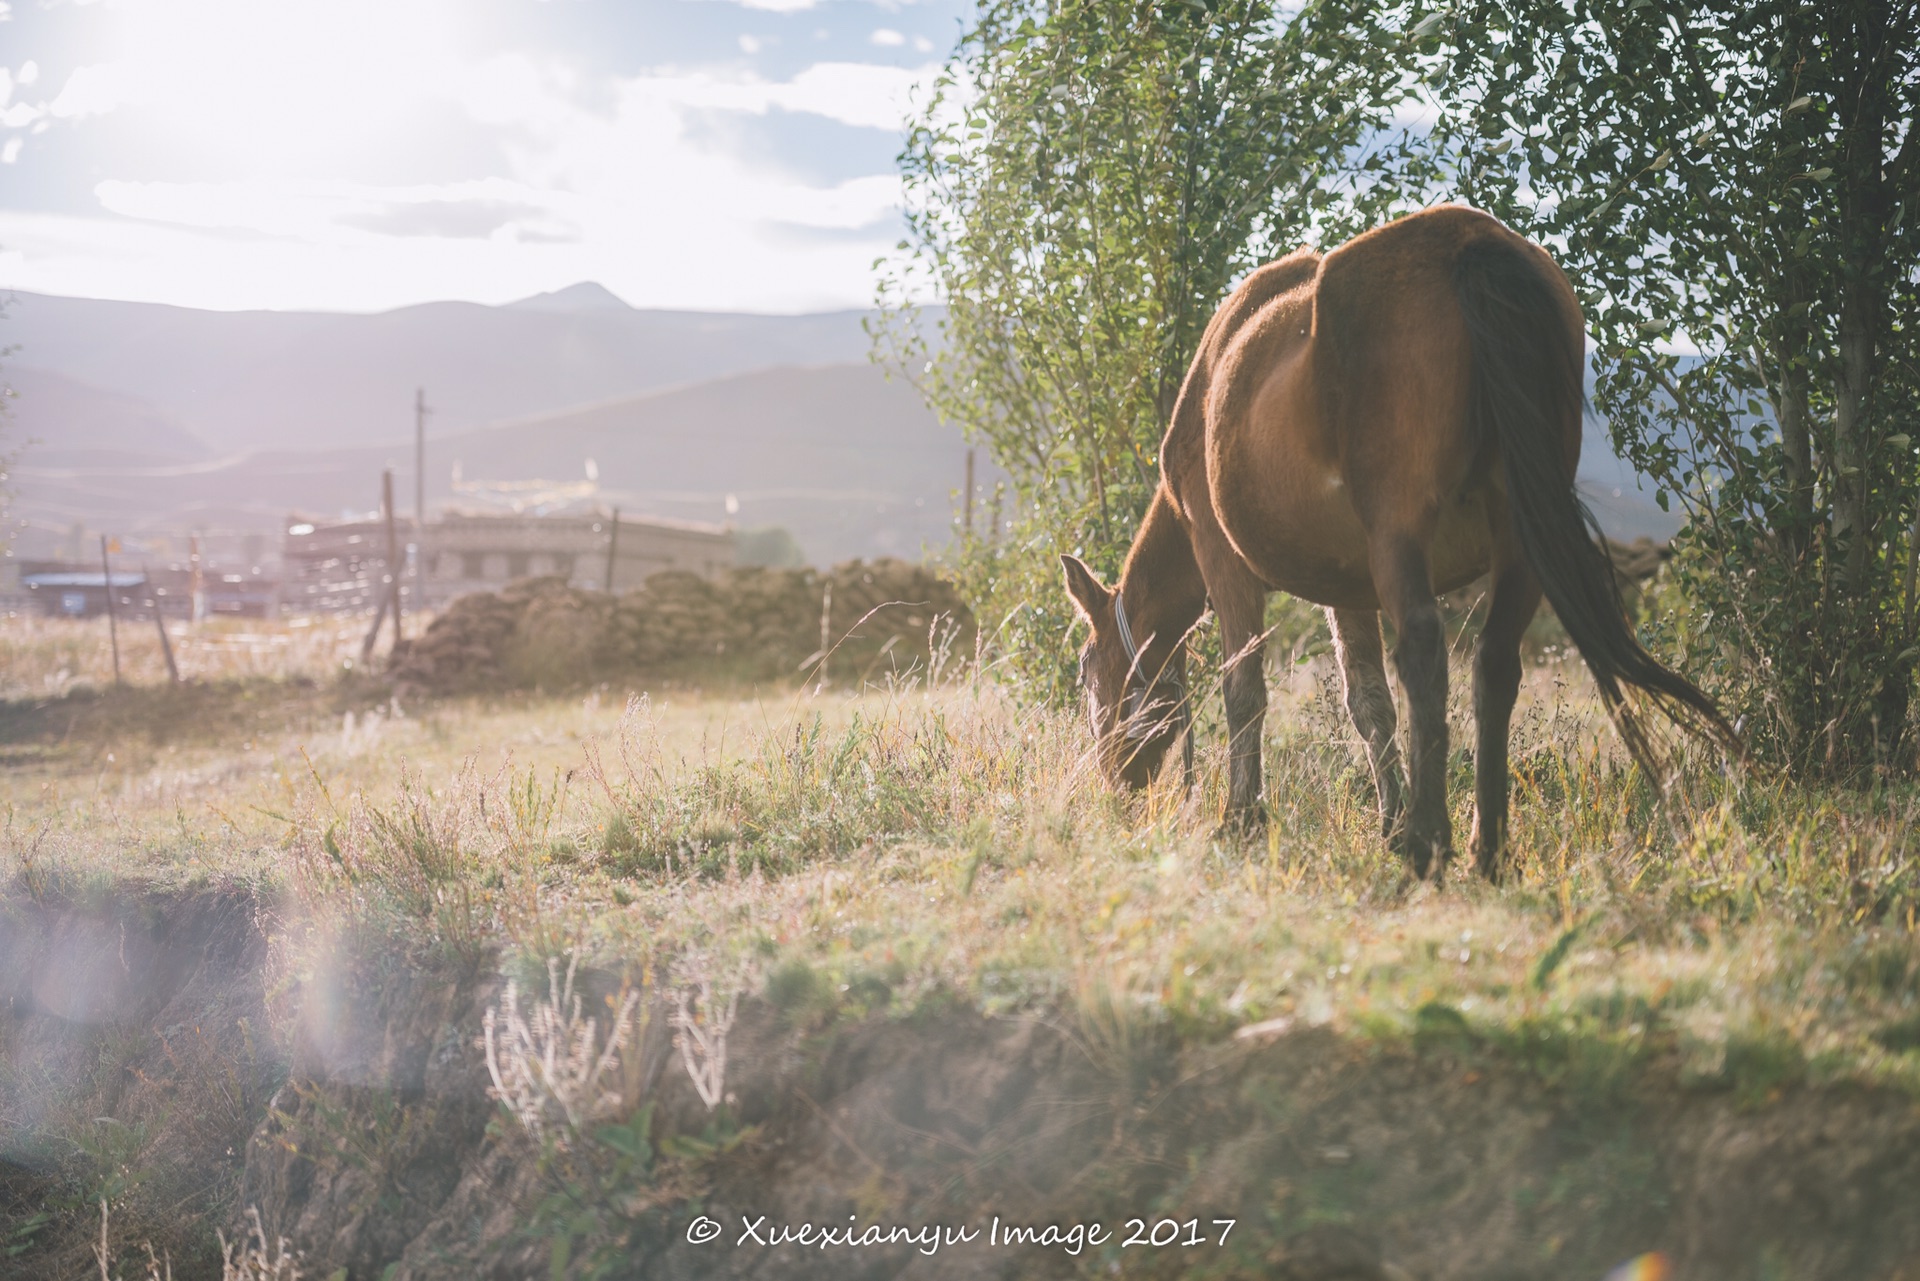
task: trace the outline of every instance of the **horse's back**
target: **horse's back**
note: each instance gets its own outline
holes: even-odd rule
[[[1555,295],[1575,343],[1585,342],[1580,309],[1566,278],[1545,252],[1484,212],[1460,206],[1440,206],[1400,219],[1352,239],[1323,258],[1315,286],[1314,361],[1324,412],[1343,443],[1349,465],[1359,472],[1418,474],[1433,477],[1436,502],[1469,481],[1468,472],[1487,461],[1469,409],[1473,364],[1471,342],[1460,307],[1459,272],[1464,256],[1478,245],[1498,244],[1532,264]]]
[[[1325,604],[1361,608],[1375,599],[1367,560],[1369,537],[1389,526],[1430,542],[1436,579],[1456,586],[1483,571],[1500,505],[1497,458],[1479,438],[1471,409],[1473,359],[1459,303],[1457,272],[1465,249],[1489,239],[1520,247],[1557,283],[1574,326],[1580,324],[1570,288],[1546,255],[1486,214],[1460,207],[1439,207],[1379,227],[1324,255],[1297,254],[1254,273],[1219,310],[1190,372],[1184,410],[1168,433],[1187,471],[1203,465],[1212,513],[1241,558],[1270,585]]]
[[[1319,255],[1304,248],[1253,270],[1216,310],[1207,327],[1186,375],[1161,448],[1161,466],[1178,500],[1203,478],[1208,422],[1215,415],[1214,391],[1224,383],[1223,366],[1239,357],[1251,329],[1276,300],[1312,287],[1320,261]]]

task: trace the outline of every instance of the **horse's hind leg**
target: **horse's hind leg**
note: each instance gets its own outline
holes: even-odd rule
[[[1478,869],[1493,882],[1500,880],[1504,868],[1508,812],[1508,748],[1511,716],[1521,679],[1520,641],[1541,600],[1541,587],[1509,541],[1497,550],[1492,573],[1493,588],[1488,617],[1479,639],[1474,662],[1473,693],[1477,741],[1475,760],[1476,810],[1471,846]]]
[[[1376,592],[1397,633],[1393,659],[1408,706],[1407,762],[1408,788],[1406,819],[1399,848],[1419,878],[1440,872],[1451,855],[1451,829],[1446,796],[1446,770],[1449,741],[1447,718],[1447,654],[1425,546],[1405,536],[1380,540],[1369,551]]]
[[[1333,641],[1342,674],[1346,706],[1357,730],[1365,741],[1376,786],[1384,836],[1394,838],[1403,818],[1404,804],[1401,761],[1396,739],[1396,709],[1386,676],[1378,614],[1372,611],[1327,609]]]

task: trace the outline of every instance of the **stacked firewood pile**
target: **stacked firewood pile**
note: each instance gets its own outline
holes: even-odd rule
[[[1627,544],[1607,538],[1606,545],[1622,600],[1632,609],[1637,608],[1642,593],[1671,554],[1669,546],[1643,536]]]
[[[748,679],[794,676],[823,666],[831,678],[871,679],[889,672],[926,672],[956,658],[972,658],[975,621],[951,585],[923,567],[894,559],[845,563],[824,574],[808,569],[741,568],[711,580],[678,570],[656,574],[640,589],[618,597],[575,588],[556,578],[521,580],[496,593],[477,593],[456,600],[422,635],[398,648],[390,674],[402,692],[449,694],[516,688],[564,688],[624,676],[729,676]]]

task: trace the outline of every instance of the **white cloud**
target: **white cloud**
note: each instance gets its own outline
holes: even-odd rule
[[[726,0],[745,9],[786,13],[810,11],[819,7],[822,0]],[[875,7],[888,11],[896,11],[916,2],[916,0],[867,0]]]
[[[496,302],[592,278],[639,305],[786,310],[869,302],[871,261],[898,237],[899,179],[884,172],[821,188],[779,166],[756,166],[689,126],[696,112],[806,113],[858,128],[898,130],[938,69],[822,61],[786,79],[763,79],[735,65],[663,67],[632,76],[591,78],[563,59],[444,38],[466,10],[457,0],[355,0],[265,5],[256,0],[114,0],[127,38],[73,73],[50,101],[22,102],[32,63],[0,85],[0,126],[53,131],[44,145],[81,149],[89,122],[114,110],[137,111],[170,152],[140,182],[110,170],[94,188],[98,211],[61,215],[0,209],[0,287],[222,307],[378,308],[442,297]],[[422,142],[451,115],[476,138],[471,182],[339,182],[339,173],[406,172]],[[20,138],[0,140],[0,162],[19,157]],[[808,8],[811,0],[751,0],[763,7]],[[906,37],[883,27],[875,41],[897,47]],[[763,38],[739,36],[743,51],[764,48]],[[180,161],[209,180],[185,180]]]
[[[824,62],[813,64],[788,81],[770,82],[752,78],[723,79],[713,74],[670,74],[627,81],[626,92],[657,96],[689,106],[763,112],[771,108],[813,113],[855,127],[900,129],[913,108],[915,94],[932,81],[938,69],[931,66],[911,69],[863,63]]]
[[[903,46],[906,42],[906,37],[899,31],[889,28],[877,28],[870,34],[869,41],[876,46],[889,47],[896,47]]]
[[[107,114],[126,101],[134,87],[132,83],[138,73],[122,62],[77,67],[48,109],[54,117],[66,119],[79,119]]]
[[[567,200],[504,179],[389,188],[334,182],[249,180],[199,183],[103,181],[94,189],[103,209],[126,217],[205,230],[236,230],[267,236],[350,243],[368,236],[438,234],[459,238],[482,234],[502,234],[511,239],[523,231],[545,239],[565,234],[568,225]]]

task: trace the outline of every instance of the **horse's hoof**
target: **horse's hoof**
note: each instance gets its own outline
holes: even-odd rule
[[[1476,843],[1471,847],[1474,860],[1475,869],[1489,884],[1497,886],[1502,883],[1506,868],[1502,850],[1490,850]]]
[[[1408,838],[1404,836],[1392,845],[1393,853],[1402,858],[1417,879],[1439,885],[1444,879],[1445,869],[1452,858],[1453,850],[1448,842]]]

